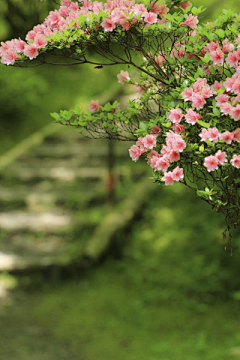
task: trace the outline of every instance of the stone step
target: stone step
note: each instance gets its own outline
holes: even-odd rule
[[[1,230],[10,231],[28,230],[37,232],[42,231],[68,231],[72,223],[72,219],[71,214],[62,213],[59,209],[55,209],[55,211],[43,212],[23,211],[19,210],[4,212],[0,212],[0,226]]]
[[[9,168],[7,172],[2,172],[2,177],[7,176],[7,178],[18,179],[22,181],[40,180],[45,179],[50,179],[57,180],[63,182],[72,182],[79,178],[89,180],[87,179],[102,180],[106,179],[107,175],[107,171],[106,167],[93,167],[77,168],[55,167],[49,168],[36,166],[34,169],[34,167],[22,166],[16,165],[15,167]]]

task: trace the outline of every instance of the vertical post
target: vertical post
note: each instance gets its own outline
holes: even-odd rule
[[[115,186],[114,169],[115,157],[114,148],[114,144],[113,140],[109,140],[108,145],[108,157],[107,161],[108,163],[108,170],[107,187],[107,203],[109,204],[113,204],[114,202],[114,192]]]

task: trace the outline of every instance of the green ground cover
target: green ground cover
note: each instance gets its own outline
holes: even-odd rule
[[[223,218],[201,201],[196,201],[195,196],[180,186],[156,189],[156,193],[128,233],[121,235],[123,240],[128,242],[118,259],[110,257],[97,267],[84,274],[76,274],[74,279],[44,281],[40,278],[31,291],[24,295],[25,300],[18,301],[11,315],[16,317],[9,322],[19,324],[19,318],[27,315],[27,322],[44,331],[41,338],[34,338],[34,344],[28,336],[21,340],[16,353],[13,346],[10,354],[17,354],[19,359],[48,359],[37,355],[39,346],[57,347],[60,355],[63,344],[69,356],[62,359],[96,360],[155,360],[159,359],[170,360],[223,360],[240,359],[240,337],[238,292],[240,287],[238,272],[239,266],[239,253],[236,247],[233,256],[223,250],[224,244],[220,234],[224,228]],[[20,335],[14,333],[14,325],[11,333],[17,345]],[[9,314],[1,324],[7,326],[11,317]],[[235,247],[239,241],[239,236],[235,234]],[[61,359],[53,354],[50,360]],[[47,337],[43,334],[48,334],[50,341],[46,344]],[[1,339],[6,336],[2,330]]]

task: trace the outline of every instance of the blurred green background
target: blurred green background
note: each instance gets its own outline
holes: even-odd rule
[[[125,246],[118,256],[111,256],[84,275],[76,273],[72,278],[47,280],[41,274],[22,280],[6,274],[0,275],[1,280],[19,285],[13,302],[4,307],[0,307],[0,360],[53,360],[58,359],[103,360],[213,360],[240,359],[240,318],[239,314],[240,286],[240,272],[239,233],[235,231],[233,256],[223,250],[224,244],[221,233],[224,229],[224,219],[182,186],[160,187],[149,201],[124,237]],[[74,103],[84,104],[101,96],[104,91],[117,88],[116,70],[110,69],[100,71],[89,66],[81,67],[41,67],[21,69],[0,66],[0,129],[1,133],[0,154],[4,153],[20,141],[53,120],[48,113],[71,107]],[[49,10],[54,9],[54,3],[50,1],[24,0],[0,0],[0,37],[2,41],[21,36],[44,18]],[[201,18],[206,21],[214,18],[221,13],[221,8],[240,10],[239,0],[193,0],[194,5],[208,8]],[[30,330],[21,335],[25,327]],[[63,349],[56,355],[57,347]],[[130,158],[126,166],[132,166]],[[152,176],[150,172],[144,176]]]

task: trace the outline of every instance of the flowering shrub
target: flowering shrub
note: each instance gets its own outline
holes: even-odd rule
[[[133,78],[127,70],[122,70],[117,76],[119,84],[133,84],[138,94],[135,100],[128,100],[127,108],[122,109],[117,101],[101,106],[97,100],[92,100],[87,111],[82,111],[78,105],[74,110],[65,110],[51,114],[57,122],[77,126],[84,135],[95,137],[104,137],[125,140],[135,139],[136,143],[130,147],[129,153],[133,161],[137,161],[140,157],[145,157],[148,164],[153,170],[153,181],[167,185],[172,185],[176,182],[183,183],[219,212],[225,213],[227,227],[224,236],[228,230],[231,241],[230,228],[240,224],[240,197],[239,193],[240,181],[240,126],[238,122],[240,118],[240,16],[231,11],[224,10],[221,16],[212,23],[200,24],[198,17],[204,9],[195,7],[189,2],[175,0],[164,3],[153,1],[147,4],[139,4],[131,0],[109,0],[105,3],[87,0],[76,2],[69,0],[62,0],[59,10],[51,11],[42,24],[34,27],[26,36],[26,41],[14,39],[1,44],[0,55],[2,64],[21,66],[25,63],[45,64],[44,63],[56,64],[55,59],[67,58],[67,64],[77,64],[90,63],[98,67],[122,64],[136,70]],[[88,53],[89,49],[98,56],[96,61]]]

